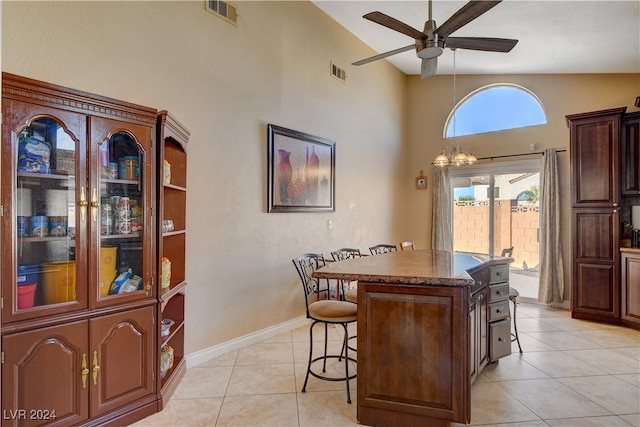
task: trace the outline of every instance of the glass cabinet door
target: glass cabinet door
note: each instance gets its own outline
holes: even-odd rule
[[[112,304],[127,299],[136,299],[153,295],[151,283],[151,254],[150,211],[147,207],[150,200],[151,169],[145,165],[152,163],[150,148],[150,129],[136,126],[128,126],[124,128],[111,120],[92,118],[92,131],[96,136],[93,154],[93,181],[91,199],[91,222],[97,238],[94,247],[97,255],[97,268],[91,271],[97,285],[89,295],[96,305]]]
[[[21,317],[34,317],[46,311],[67,311],[86,307],[86,291],[80,284],[85,283],[80,277],[85,268],[78,265],[76,258],[82,247],[80,224],[84,221],[82,217],[86,202],[86,193],[84,187],[78,185],[78,139],[61,125],[62,121],[54,117],[40,116],[11,134],[15,162],[12,168],[15,173],[13,207],[15,222],[11,228],[12,239],[6,239],[3,244],[15,241],[14,253],[15,277],[11,312]]]

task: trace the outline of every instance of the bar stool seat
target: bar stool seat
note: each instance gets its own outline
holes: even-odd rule
[[[511,334],[512,337],[511,342],[516,341],[521,354],[523,352],[520,344],[517,327],[516,319],[517,299],[519,297],[519,293],[514,287],[509,287],[509,299],[513,304],[513,317],[514,333]]]

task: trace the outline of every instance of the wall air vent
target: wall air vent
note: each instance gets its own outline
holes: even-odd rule
[[[238,15],[236,6],[228,2],[220,0],[205,0],[205,9],[209,12],[223,19],[224,20],[237,26],[237,21]]]
[[[346,81],[346,71],[341,68],[340,68],[331,62],[330,63],[330,75],[344,82]]]

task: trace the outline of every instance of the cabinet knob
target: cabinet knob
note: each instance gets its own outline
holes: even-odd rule
[[[613,207],[618,207],[618,203],[613,203]]]

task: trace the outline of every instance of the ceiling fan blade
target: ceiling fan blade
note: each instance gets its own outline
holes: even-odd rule
[[[500,3],[503,0],[499,0],[495,1],[470,1],[453,15],[445,22],[434,31],[438,35],[443,38],[445,38],[458,29],[475,19]]]
[[[498,52],[509,52],[518,42],[518,40],[512,39],[495,38],[475,37],[448,37],[445,42],[445,47],[450,48],[454,48]]]
[[[404,23],[381,12],[375,11],[364,15],[363,18],[367,19],[373,22],[377,23],[386,27],[404,34],[415,39],[420,39],[426,36],[425,34]]]
[[[415,49],[415,43],[407,46],[400,48],[384,53],[380,54],[361,60],[352,63],[352,65],[357,66],[365,64],[381,59],[400,53]]]
[[[421,65],[421,79],[425,79],[432,76],[436,74],[437,68],[437,57],[433,57],[435,58],[423,59]]]

